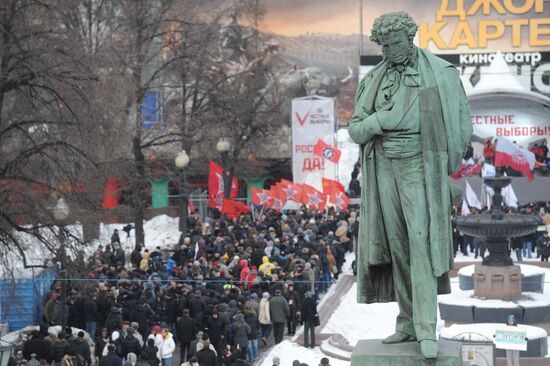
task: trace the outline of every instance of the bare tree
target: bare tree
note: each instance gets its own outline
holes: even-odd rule
[[[81,89],[82,83],[96,79],[83,60],[71,49],[60,21],[55,1],[21,0],[5,0],[0,3],[0,246],[4,249],[15,249],[26,266],[27,250],[18,233],[26,234],[41,243],[45,249],[52,253],[57,253],[59,243],[40,229],[54,229],[52,214],[52,197],[47,193],[65,191],[69,200],[79,172],[76,156],[85,156],[77,141],[72,138],[81,127],[77,111],[79,105],[88,103]],[[69,186],[65,190],[62,185]]]

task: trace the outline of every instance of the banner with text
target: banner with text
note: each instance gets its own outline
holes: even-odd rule
[[[292,100],[292,161],[293,179],[294,183],[301,184],[305,181],[309,174],[317,176],[319,180],[322,178],[335,179],[336,165],[332,162],[314,154],[314,148],[318,140],[321,139],[334,147],[335,141],[335,118],[334,99],[326,97],[305,97]]]

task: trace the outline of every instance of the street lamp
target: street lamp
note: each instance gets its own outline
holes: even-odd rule
[[[60,245],[58,257],[59,263],[59,274],[61,277],[61,305],[62,309],[61,326],[61,332],[64,334],[67,326],[67,319],[68,313],[66,313],[67,309],[67,303],[66,278],[67,274],[66,270],[65,233],[64,224],[69,215],[69,207],[64,199],[65,198],[59,198],[53,210],[53,215],[59,226],[59,235]]]
[[[232,182],[232,173],[230,169],[228,169],[228,154],[231,148],[231,144],[227,138],[221,137],[216,145],[217,151],[221,154],[222,160],[223,173],[224,191],[224,198],[229,199],[231,190]]]
[[[186,235],[187,231],[188,202],[185,186],[186,184],[185,169],[188,165],[190,161],[189,157],[185,150],[183,150],[175,157],[175,165],[180,171],[179,194],[179,205],[180,203],[179,212],[179,229],[182,235]]]
[[[9,362],[12,351],[14,347],[11,343],[4,341],[0,339],[0,366],[7,366]]]

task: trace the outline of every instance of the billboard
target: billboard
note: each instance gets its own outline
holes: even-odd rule
[[[389,4],[374,4],[366,2],[363,15],[365,33],[369,33],[375,18],[390,11],[404,10],[414,17],[419,26],[415,44],[422,48],[426,48],[455,65],[459,71],[471,108],[471,120],[474,130],[472,141],[476,156],[481,156],[482,145],[486,139],[504,137],[516,142],[525,148],[550,136],[550,2],[539,0],[418,0],[414,1],[396,1]],[[382,60],[380,49],[365,38],[364,50],[361,60],[360,75],[364,75],[369,69]]]
[[[309,184],[314,181],[320,182],[322,178],[335,179],[336,169],[336,165],[328,160],[314,154],[314,148],[319,139],[330,145],[334,146],[335,136],[334,99],[325,97],[305,97],[292,100],[292,115],[291,119],[292,127],[292,170],[294,183],[301,184],[305,182]]]

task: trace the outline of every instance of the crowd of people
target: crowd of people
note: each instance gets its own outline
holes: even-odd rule
[[[534,257],[547,262],[550,256],[550,238],[549,234],[550,222],[550,201],[532,203],[518,208],[517,212],[523,214],[540,216],[541,220],[540,230],[525,236],[511,238],[509,251],[514,253],[518,262],[522,262],[524,258],[530,259]],[[474,258],[483,257],[487,254],[487,245],[482,239],[463,234],[453,222],[453,241],[455,257],[458,252],[465,256],[473,254]],[[487,212],[487,208],[479,211],[474,208],[470,208],[470,214],[474,215]],[[453,206],[453,214],[458,217],[461,212],[460,206]],[[508,213],[513,209],[507,208]]]
[[[197,212],[189,217],[189,229],[172,248],[151,248],[137,244],[131,252],[124,251],[118,232],[113,233],[111,243],[101,244],[90,258],[81,278],[56,283],[44,306],[44,325],[23,345],[23,359],[34,358],[45,365],[62,366],[119,366],[124,363],[141,366],[172,366],[174,358],[186,366],[246,365],[258,359],[260,351],[272,341],[280,344],[285,334],[294,335],[298,326],[304,324],[304,346],[313,348],[315,344],[315,327],[320,324],[316,306],[319,297],[341,273],[346,251],[352,251],[358,234],[357,212],[338,212],[318,213],[303,209],[282,214],[270,210],[255,219],[247,214],[234,219],[202,220]],[[94,340],[92,351],[83,344],[84,331],[73,336],[70,330],[61,332],[56,340],[47,334],[47,326],[64,325],[85,330]],[[66,291],[67,301],[63,300],[62,291]],[[179,346],[179,357],[173,357]]]

